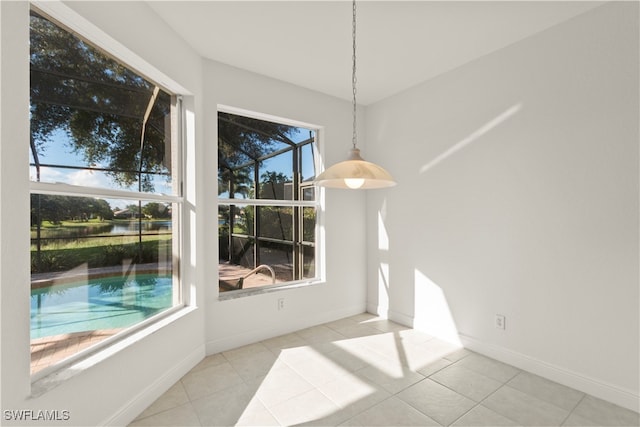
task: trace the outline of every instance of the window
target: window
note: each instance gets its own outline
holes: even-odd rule
[[[86,348],[103,345],[181,304],[178,267],[181,200],[180,189],[181,180],[179,138],[180,99],[40,14],[32,10],[30,18],[30,117],[31,223],[31,373],[41,375],[56,366],[82,356]]]
[[[317,277],[316,232],[317,203],[313,182],[315,175],[316,130],[243,116],[221,111],[218,115],[218,198],[219,278],[219,291],[224,292],[313,280]]]

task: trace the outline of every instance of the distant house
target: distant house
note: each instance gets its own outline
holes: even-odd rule
[[[130,219],[135,217],[135,212],[134,212],[129,209],[125,208],[126,209],[116,210],[113,211],[114,216],[114,219]]]

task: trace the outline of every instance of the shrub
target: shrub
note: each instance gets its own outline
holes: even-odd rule
[[[104,247],[103,254],[103,259],[104,261],[103,266],[107,266],[120,265],[125,258],[131,258],[131,257],[125,247],[121,245],[108,245]]]
[[[74,264],[74,259],[67,253],[60,251],[41,251],[39,257],[37,253],[33,253],[31,257],[31,273],[37,273],[59,271],[67,270],[73,268]]]

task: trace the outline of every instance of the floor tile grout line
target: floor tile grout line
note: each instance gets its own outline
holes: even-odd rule
[[[582,396],[569,412],[560,425],[561,426],[563,426],[571,416],[579,405],[585,399],[587,395],[586,394],[581,392],[582,394]]]
[[[421,380],[415,383],[410,385],[402,390],[393,395],[394,396],[411,387],[418,384],[423,381],[428,379],[433,382],[449,390],[454,393],[463,397],[475,403],[470,409],[447,425],[450,426],[452,424],[474,408],[480,404],[480,402],[476,402],[475,400],[468,397],[444,384],[442,384],[436,380],[431,378],[432,376],[445,369],[452,367],[465,358],[470,355],[466,355],[458,360],[452,361],[444,356],[437,360],[447,359],[453,363],[447,365],[427,376]],[[418,408],[398,397],[399,399],[408,404],[415,409],[426,416],[433,419],[427,414],[423,412]],[[503,383],[498,389],[502,387],[505,384]],[[412,372],[420,373],[417,370]],[[492,395],[495,391],[491,393]]]
[[[421,410],[415,406],[398,396],[401,392],[428,379],[428,377],[426,377],[421,380],[399,391],[391,396],[392,397],[396,397],[404,403],[408,405],[422,414],[433,420],[439,425],[445,427],[447,426],[445,426],[436,420],[432,417]]]
[[[401,392],[414,385],[419,383],[426,379],[430,376],[440,371],[441,370],[453,365],[467,357],[469,355],[465,355],[465,356],[457,360],[453,361],[449,359],[446,359],[446,356],[441,357],[440,359],[445,359],[451,361],[452,363],[442,368],[428,376],[423,375],[415,370],[411,369],[407,366],[407,370],[416,374],[423,376],[422,379],[414,383],[408,385],[402,389],[394,393],[390,393],[388,397],[377,403],[359,412],[359,414],[372,407],[377,405],[390,398],[396,396]],[[232,364],[232,359],[228,359],[230,358],[222,352],[219,354],[221,354],[226,362],[231,366],[234,371],[240,378],[246,386],[250,386],[246,382],[246,381]],[[284,363],[304,380],[312,387],[317,390],[324,395],[320,389],[316,386],[305,379],[295,368],[291,366],[286,362],[282,361]],[[280,421],[264,402],[258,397],[258,398],[265,409],[267,409],[272,416],[280,423]],[[380,386],[376,384],[377,389],[388,393],[389,391]],[[355,373],[360,370],[364,369],[371,365],[367,363],[367,366],[366,366],[351,372]],[[300,337],[309,345],[313,346],[313,344],[308,342],[304,337]],[[274,349],[270,349],[265,346],[266,349],[275,355]],[[426,416],[430,416],[427,414],[425,414],[417,408],[413,408]],[[293,396],[280,403],[283,403],[297,396]],[[188,394],[187,395],[189,402],[193,402],[192,401]],[[377,352],[379,356],[387,357],[386,356]],[[276,355],[276,360],[278,360],[279,355]],[[331,399],[326,396],[326,397],[335,404]],[[352,338],[345,337],[345,339],[350,339]],[[337,331],[340,335],[344,335]],[[283,351],[280,348],[279,351]],[[348,418],[350,419],[354,417]],[[454,392],[456,391],[452,390]]]
[[[183,403],[160,411],[149,415],[142,418],[137,418],[132,421],[132,422],[145,420],[149,418],[157,416],[184,406],[189,405],[197,416],[197,413],[195,412],[195,408],[193,408],[192,402],[193,401],[189,400],[188,401]],[[198,416],[199,423],[202,427],[202,424]]]
[[[276,415],[270,410],[269,406],[267,406],[257,394],[259,387],[254,391],[253,397],[257,399],[265,410],[275,419],[281,427],[283,425]],[[248,381],[239,374],[236,369],[236,372],[242,380],[245,387],[253,388],[253,384],[248,383]],[[274,354],[276,357],[276,361],[279,360],[279,355]],[[272,350],[267,348],[268,351],[273,354]],[[252,379],[254,381],[261,377],[257,377]],[[229,363],[235,371],[235,369],[229,361]],[[238,419],[233,425],[237,425]],[[260,380],[263,381],[264,379]],[[226,360],[226,355],[225,358]],[[274,363],[275,365],[275,360]]]
[[[569,413],[567,415],[559,425],[562,426],[567,420],[575,410],[578,406],[585,398],[587,394],[581,391],[547,379],[532,373],[532,372],[521,370],[521,372],[506,382],[505,385],[519,392],[527,395],[552,406],[563,411],[567,411]],[[510,385],[514,378],[523,373],[525,373],[533,375],[553,383],[577,392],[582,395],[578,401],[573,405],[572,409],[568,409],[557,405],[553,402],[539,397],[517,388]]]
[[[476,353],[466,349],[470,352],[455,360],[451,359],[447,359],[447,355],[441,356],[435,361],[428,364],[444,360],[450,363],[445,366],[441,367],[427,375],[421,373],[418,369],[413,369],[403,362],[402,367],[405,377],[410,373],[421,375],[421,379],[413,383],[406,385],[402,385],[401,389],[392,393],[383,386],[373,381],[366,381],[375,387],[376,392],[381,392],[389,394],[381,400],[366,406],[365,408],[359,409],[357,413],[340,422],[345,423],[359,416],[363,413],[395,397],[404,403],[409,405],[420,413],[432,419],[430,415],[398,397],[400,393],[428,379],[458,395],[462,396],[475,403],[473,406],[447,425],[452,425],[481,405],[487,408],[483,404],[494,395],[507,386],[539,401],[568,412],[559,425],[563,425],[574,414],[576,410],[588,395],[588,394],[581,392],[582,395],[578,401],[574,404],[572,409],[567,409],[545,399],[542,399],[533,394],[523,391],[510,385],[514,379],[523,373],[529,372],[514,367],[517,371],[514,375],[504,381],[500,381],[500,386],[492,392],[477,402],[473,399],[434,379],[432,377],[440,372],[451,367],[460,366],[465,367],[461,362]],[[312,387],[307,391],[316,390],[341,410],[345,409],[328,396],[316,385],[310,382],[294,368],[284,361],[279,358],[282,352],[290,347],[280,348],[276,347],[270,348],[261,341],[259,342],[266,350],[275,356],[274,364],[280,360],[307,383]],[[155,413],[139,419],[144,420],[150,417],[156,416],[177,408],[190,405],[191,411],[195,413],[198,423],[203,426],[201,418],[195,410],[193,403],[196,399],[192,399],[186,389],[183,377],[178,380],[183,388],[187,398],[187,402]],[[231,366],[232,370],[239,378],[245,387],[255,388],[254,379],[245,379],[227,356],[220,352],[223,361]],[[339,329],[335,329],[325,324],[315,325],[318,326],[324,326],[333,332],[341,336],[343,340],[347,340],[370,337],[377,335],[373,333],[363,336],[357,336],[349,337],[338,331],[344,327],[333,325]],[[354,370],[347,370],[345,367],[345,373],[339,378],[345,378],[369,367],[377,368],[369,362],[365,362],[365,366]],[[401,331],[378,329],[371,325],[367,325],[361,321],[355,321],[351,324],[355,326],[364,324],[378,331],[382,334],[395,334]],[[263,408],[281,425],[283,425],[281,421],[263,401],[257,397],[257,390],[254,395],[255,395]],[[296,333],[299,331],[293,331],[305,344],[303,345],[312,347],[315,345],[305,338]],[[486,375],[482,372],[474,369],[470,369],[476,373],[491,379],[496,379]],[[305,393],[303,392],[286,399],[280,403],[284,403],[292,399]],[[497,414],[515,423],[518,423],[511,418],[496,411]],[[499,363],[503,362],[479,354],[480,356]],[[197,399],[207,398],[219,391],[217,391]],[[386,355],[378,352],[373,349],[378,356],[386,357]],[[241,357],[250,357],[256,353],[250,353]],[[329,340],[334,344],[337,338],[333,338]],[[229,386],[222,389],[225,390],[234,386]],[[302,345],[296,345],[292,348],[301,347]],[[212,367],[219,366],[219,363],[211,366]],[[311,420],[308,422],[318,421],[320,420]],[[345,327],[351,327],[345,323]],[[324,350],[320,354],[325,355]],[[404,330],[411,330],[411,328],[403,329]],[[321,341],[322,345],[327,342]]]
[[[450,426],[470,412],[477,407],[481,405],[486,408],[482,403],[501,389],[510,381],[522,372],[521,370],[517,370],[519,371],[512,377],[505,381],[497,381],[502,384],[497,389],[490,393],[481,400],[476,402],[475,400],[456,391],[444,384],[442,384],[435,380],[431,380],[456,393],[476,403],[475,405],[468,410],[450,423],[448,425]],[[458,360],[436,372],[433,375],[442,370],[453,366],[457,364],[464,359],[470,355],[468,355]],[[517,424],[519,423],[503,414],[497,413],[501,416],[512,421]],[[477,374],[482,375],[490,379],[494,379],[474,370],[469,369]],[[464,368],[463,364],[459,366]],[[429,378],[432,376],[430,374]]]
[[[485,401],[491,396],[498,392],[501,389],[507,385],[505,381],[502,385],[492,392],[490,393],[481,400],[464,414],[463,414],[451,423],[450,425],[454,424],[457,421],[475,408],[479,406],[483,406],[483,407],[492,411],[509,420],[514,422],[517,426],[518,425],[520,424],[518,422],[503,414],[495,411],[481,404]]]
[[[191,400],[188,402],[191,407],[191,408],[197,419],[200,427],[205,426],[200,416],[193,405],[193,403]]]
[[[554,407],[563,411],[567,411],[568,413],[564,419],[555,427],[561,427],[567,420],[571,415],[580,402],[587,396],[584,394],[572,410],[568,410],[564,408],[558,406],[552,403],[533,395],[517,389],[510,386],[508,383],[516,377],[514,376],[493,392],[487,396],[480,402],[477,404],[479,405],[497,392],[504,387],[508,387],[519,392],[524,394],[539,401],[550,405]],[[518,421],[514,420],[506,415],[498,412],[494,411],[500,415],[518,424]],[[523,372],[528,372],[520,370],[522,371],[515,376],[518,375]],[[493,409],[487,408],[489,409],[493,411]]]

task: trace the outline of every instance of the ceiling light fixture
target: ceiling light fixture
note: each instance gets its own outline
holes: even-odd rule
[[[365,161],[360,155],[360,151],[357,147],[356,114],[356,15],[356,1],[353,0],[353,11],[352,32],[353,42],[352,65],[352,86],[353,126],[352,147],[349,151],[347,160],[336,164],[328,168],[316,178],[315,183],[319,186],[334,188],[363,189],[370,189],[390,187],[396,185],[396,183],[392,176],[382,167],[370,162]]]

